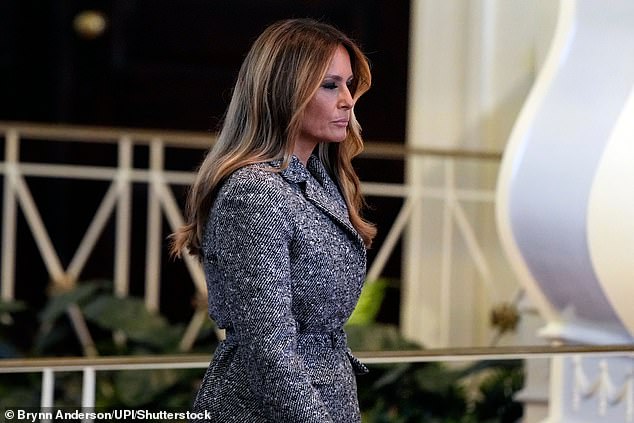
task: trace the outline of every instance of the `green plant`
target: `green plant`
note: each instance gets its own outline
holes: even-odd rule
[[[358,390],[364,423],[509,423],[517,421],[522,413],[522,406],[514,400],[514,395],[523,386],[523,366],[521,361],[483,361],[460,367],[451,367],[441,363],[413,363],[370,366],[372,372],[358,378]],[[112,295],[111,283],[107,281],[91,281],[80,284],[73,290],[50,296],[43,310],[36,316],[24,303],[0,303],[0,357],[25,357],[49,355],[79,355],[89,350],[79,340],[67,310],[76,307],[84,318],[90,335],[83,342],[92,343],[95,351],[102,355],[166,354],[178,352],[178,342],[184,330],[183,324],[170,322],[160,314],[148,312],[139,298],[119,298]],[[202,376],[201,370],[170,370],[100,372],[97,382],[96,405],[99,409],[129,408],[161,409],[172,408],[188,408]],[[365,285],[358,308],[346,329],[350,347],[355,351],[402,350],[421,347],[402,338],[397,326],[377,322],[377,316],[391,281],[382,280]],[[0,408],[39,406],[39,391],[41,376],[37,374],[2,375],[0,382]],[[81,401],[81,373],[67,373],[56,375],[56,406],[76,407]],[[208,322],[195,347],[205,352],[212,351],[216,340],[212,323]],[[39,328],[35,331],[22,331],[18,338],[15,326]]]
[[[413,363],[390,365],[371,366],[371,373],[358,378],[359,399],[365,423],[430,423],[435,422],[454,423],[473,423],[516,422],[522,417],[522,406],[512,398],[523,384],[523,367],[520,361],[488,363],[480,362],[460,368],[451,368],[441,363]],[[472,393],[470,387],[474,379],[480,379],[477,389]]]
[[[158,313],[149,312],[141,299],[132,297],[120,298],[112,295],[111,283],[107,281],[88,281],[80,284],[72,290],[51,295],[41,312],[36,315],[23,303],[0,303],[0,314],[4,314],[5,324],[0,332],[0,357],[7,358],[53,356],[57,355],[72,356],[92,351],[101,355],[167,354],[179,352],[179,342],[184,331],[183,323],[172,323]],[[111,409],[121,407],[156,409],[189,407],[201,376],[201,369],[183,370],[168,369],[164,370],[143,370],[100,372],[96,388],[96,406],[101,409]],[[0,386],[0,407],[39,407],[39,388],[42,377],[38,374],[2,375]],[[81,403],[81,373],[58,373],[56,377],[55,405],[61,407],[66,406],[75,407]],[[200,340],[198,346],[208,353],[216,341],[210,321],[199,335]],[[69,310],[77,308],[86,325],[86,331],[79,337],[69,315]],[[16,334],[10,330],[15,326],[38,328],[28,340],[21,336],[21,346],[15,345]],[[88,350],[85,343],[91,344]]]
[[[427,363],[411,363],[370,366],[370,373],[358,378],[358,392],[364,423],[511,423],[520,420],[523,411],[521,404],[514,400],[514,396],[523,387],[524,375],[523,363],[519,361],[481,361],[458,367],[435,362]],[[380,323],[376,320],[386,290],[390,285],[388,281],[382,280],[366,284],[359,303],[362,309],[356,311],[346,329],[352,350],[367,351],[418,349],[422,347],[402,338],[397,326]]]

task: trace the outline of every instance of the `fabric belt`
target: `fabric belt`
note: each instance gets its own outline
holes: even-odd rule
[[[347,347],[347,338],[343,329],[337,329],[329,332],[297,332],[297,339],[298,343],[308,347],[311,344],[334,349],[342,349]],[[224,341],[225,345],[240,345],[245,343],[238,334],[231,328],[225,328],[226,337]]]
[[[298,338],[298,343],[319,345],[335,349],[345,348],[347,345],[347,339],[345,333],[342,328],[328,332],[299,332],[297,336]]]

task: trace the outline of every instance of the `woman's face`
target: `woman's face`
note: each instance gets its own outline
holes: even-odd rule
[[[319,142],[341,142],[346,138],[352,108],[354,103],[350,89],[353,80],[353,76],[349,54],[343,46],[339,46],[334,52],[323,80],[320,86],[306,107],[299,138],[295,144],[295,153],[301,160],[305,162]]]

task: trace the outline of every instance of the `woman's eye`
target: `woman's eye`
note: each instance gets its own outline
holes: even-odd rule
[[[337,88],[337,84],[333,82],[330,82],[322,84],[322,87],[326,89],[335,89]]]

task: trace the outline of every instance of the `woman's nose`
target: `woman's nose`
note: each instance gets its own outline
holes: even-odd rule
[[[341,89],[339,101],[340,105],[341,108],[345,108],[348,109],[353,107],[354,105],[354,100],[350,91],[347,85],[344,85],[342,89]]]

